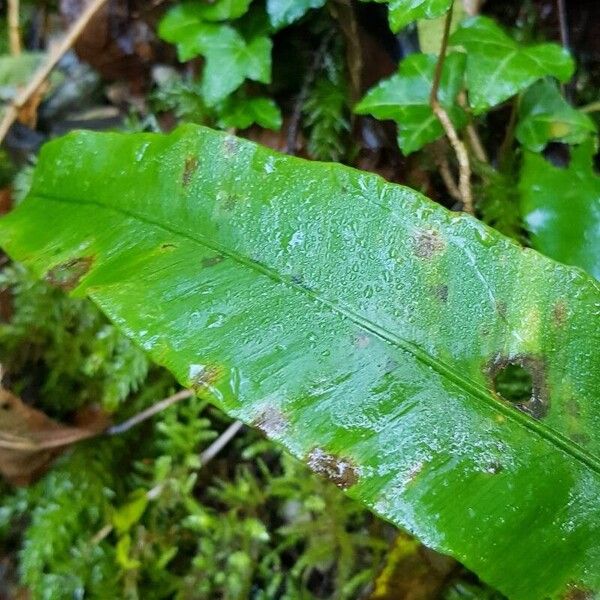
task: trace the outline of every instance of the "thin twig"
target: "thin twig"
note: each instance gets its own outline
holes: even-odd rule
[[[489,163],[489,159],[484,146],[481,140],[476,127],[472,120],[467,103],[466,94],[462,90],[458,95],[458,103],[469,115],[469,121],[466,127],[466,131],[469,143],[475,156],[480,162]]]
[[[463,201],[462,200],[461,193],[453,178],[448,161],[446,157],[440,157],[437,163],[438,168],[443,181],[446,187],[448,192],[453,199],[459,202]]]
[[[453,6],[451,5],[447,13],[445,23],[443,36],[438,60],[436,64],[430,99],[431,108],[441,124],[452,147],[456,155],[459,167],[459,189],[464,211],[473,214],[474,210],[470,183],[471,173],[469,158],[465,145],[460,139],[456,130],[448,114],[438,100],[438,93],[444,61],[448,44],[448,40],[452,18]]]
[[[334,31],[332,28],[323,38],[319,47],[315,53],[313,61],[305,75],[300,91],[296,99],[287,132],[287,138],[285,152],[289,154],[295,154],[303,107],[306,102],[309,90],[321,65],[328,45],[333,36]]]
[[[514,141],[519,106],[520,100],[520,96],[516,96],[512,104],[510,116],[505,135],[498,152],[498,167],[501,171],[504,168]]]
[[[584,113],[587,113],[600,111],[600,99],[599,101],[595,101],[584,106],[579,108],[578,110]]]
[[[88,24],[92,18],[105,3],[108,0],[93,0],[82,13],[77,20],[71,27],[60,43],[50,52],[48,57],[44,64],[36,71],[28,84],[17,96],[7,108],[3,119],[0,125],[0,144],[10,128],[17,118],[20,109],[27,104],[27,103],[47,78],[63,56],[72,46]]]
[[[567,51],[570,51],[570,40],[567,15],[565,0],[557,0],[557,8],[559,25],[561,44]],[[572,80],[571,82],[561,83],[561,89],[567,100],[572,101],[572,93],[573,89],[571,84]]]
[[[7,13],[7,18],[9,41],[9,50],[11,55],[16,56],[21,53],[21,41],[19,21],[19,0],[8,0]]]
[[[459,190],[452,173],[450,167],[446,154],[446,150],[445,143],[440,139],[431,145],[433,158],[439,171],[445,186],[450,196],[456,201],[461,202],[462,200]]]
[[[119,424],[112,426],[104,432],[108,435],[117,435],[125,432],[169,407],[174,404],[182,400],[194,396],[194,391],[188,389],[184,389],[154,404],[148,408],[138,413],[129,419]]]
[[[201,465],[204,466],[214,458],[235,436],[244,424],[240,421],[234,421],[212,444],[201,453],[200,458]]]
[[[558,17],[559,23],[561,43],[564,48],[568,50],[570,49],[570,40],[569,36],[568,25],[565,2],[564,0],[557,0]]]

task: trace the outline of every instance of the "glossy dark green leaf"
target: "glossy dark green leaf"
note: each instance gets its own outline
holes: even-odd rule
[[[433,55],[412,54],[400,63],[398,73],[380,83],[369,91],[354,109],[357,114],[370,114],[380,119],[393,119],[398,125],[398,143],[404,154],[410,154],[442,136],[444,132],[442,126],[430,107],[430,96],[437,57]],[[438,95],[440,102],[447,110],[453,122],[459,127],[464,125],[466,119],[464,111],[454,102],[462,84],[465,62],[463,53],[450,53],[445,60]]]
[[[160,25],[161,33],[172,37],[185,36],[188,28],[192,31],[202,22],[211,21],[216,22],[239,18],[247,12],[252,0],[217,0],[214,2],[190,1],[177,4],[167,12]]]
[[[284,27],[298,20],[311,9],[320,8],[325,5],[325,0],[267,0],[267,11],[272,25],[276,28]]]
[[[30,196],[0,223],[0,245],[41,277],[94,300],[112,320],[187,386],[192,386],[231,415],[257,427],[383,517],[417,535],[425,543],[466,563],[487,581],[516,599],[558,598],[600,592],[600,436],[600,326],[600,286],[590,276],[521,247],[467,215],[452,213],[411,190],[345,166],[303,161],[203,127],[187,126],[167,135],[74,133],[43,148]],[[533,382],[532,396],[504,400],[494,392],[493,382],[506,365],[527,370]]]
[[[282,124],[282,118],[280,110],[274,101],[270,98],[260,97],[246,98],[242,98],[230,99],[226,101],[220,112],[219,127],[229,128],[244,129],[255,123],[264,128],[276,130],[280,129]]]
[[[384,2],[388,4],[388,15],[390,26],[393,32],[397,32],[404,27],[414,21],[421,19],[429,19],[438,17],[446,13],[452,4],[452,0],[374,0],[378,2]]]
[[[554,81],[546,79],[536,83],[524,93],[519,105],[519,120],[516,130],[516,138],[531,151],[541,151],[547,143],[554,140],[572,144],[579,144],[596,131],[595,123],[589,116],[572,107],[563,97]]]
[[[536,153],[525,151],[520,183],[521,209],[526,226],[531,233],[533,246],[548,256],[565,263],[579,266],[600,280],[600,178],[594,170],[593,159],[596,150],[595,141],[590,138],[584,144],[570,149],[570,164],[563,168],[551,165],[544,157]]]
[[[537,80],[549,75],[566,82],[573,75],[574,63],[568,52],[558,44],[546,43],[531,45],[522,45],[510,37],[491,18],[480,16],[464,20],[450,38],[451,44],[461,46],[467,50],[466,76],[470,105],[477,114],[502,102],[526,88]]]
[[[197,4],[175,6],[163,19],[159,27],[159,34],[161,38],[177,45],[179,60],[185,61],[200,55],[204,56],[206,60],[202,78],[201,89],[204,100],[210,105],[214,105],[225,98],[242,84],[246,78],[263,83],[269,83],[271,76],[271,55],[272,43],[268,35],[255,35],[248,39],[241,35],[232,25],[208,22],[202,15],[202,11],[193,10]]]

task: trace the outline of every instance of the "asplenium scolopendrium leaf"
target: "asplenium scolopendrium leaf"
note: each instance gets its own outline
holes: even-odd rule
[[[590,276],[523,248],[468,216],[449,212],[409,189],[342,165],[306,162],[202,127],[186,126],[168,135],[75,133],[44,147],[30,196],[0,223],[0,243],[12,257],[77,295],[89,295],[112,320],[187,386],[192,386],[230,414],[258,428],[382,516],[417,535],[426,544],[453,555],[512,598],[561,598],[568,594],[600,592],[600,450],[598,392],[600,381],[600,287]],[[528,370],[533,386],[531,395],[504,400],[493,391],[505,368]]]
[[[521,197],[521,210],[526,227],[531,232],[533,246],[554,259],[581,267],[600,280],[600,178],[594,169],[594,155],[596,151],[596,141],[591,137],[584,143],[570,149],[570,161],[567,167],[552,166],[542,155],[525,150],[519,186]]]
[[[357,114],[370,114],[379,119],[393,119],[398,125],[398,143],[404,154],[410,154],[442,136],[444,132],[442,126],[430,107],[430,96],[437,57],[435,55],[413,54],[404,59],[399,66],[398,73],[380,83],[369,91],[354,109]],[[465,124],[466,116],[463,110],[454,102],[462,84],[465,60],[464,55],[459,53],[449,53],[444,63],[438,94],[440,102],[448,112],[455,125],[459,127]]]
[[[479,16],[464,20],[450,38],[450,44],[463,47],[467,50],[466,77],[470,105],[477,114],[499,104],[527,87],[537,80],[549,75],[566,82],[572,75],[574,70],[574,63],[567,50],[553,43],[547,43],[532,45],[523,45],[511,38],[491,18]]]
[[[189,3],[175,6],[168,12],[159,25],[159,34],[161,38],[176,45],[180,61],[185,61],[200,55],[206,59],[201,86],[202,95],[207,104],[214,105],[223,100],[243,83],[246,78],[262,83],[269,83],[271,79],[271,58],[272,40],[265,34],[256,34],[247,39],[232,25],[214,22],[205,15],[206,7],[213,9],[218,5],[193,4]],[[229,9],[239,8],[238,12],[248,5],[236,1],[228,0],[225,6]]]
[[[267,11],[271,24],[276,28],[280,28],[288,25],[296,21],[306,14],[311,9],[320,8],[325,5],[325,0],[267,0]]]
[[[519,121],[515,131],[517,139],[530,150],[539,152],[551,141],[560,141],[572,144],[579,144],[596,132],[596,125],[590,117],[571,106],[563,97],[554,81],[546,79],[538,82],[531,86],[523,95],[519,104]]]

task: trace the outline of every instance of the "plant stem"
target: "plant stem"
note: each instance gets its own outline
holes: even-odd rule
[[[154,404],[148,408],[138,413],[129,419],[121,423],[108,428],[105,433],[109,435],[117,435],[125,432],[144,421],[161,412],[175,403],[193,396],[194,392],[188,389],[184,389]]]
[[[600,100],[591,103],[579,108],[578,110],[584,113],[595,112],[596,112],[600,111]]]
[[[48,58],[45,62],[34,74],[27,86],[17,96],[7,108],[3,119],[0,123],[0,144],[19,115],[19,110],[23,108],[44,82],[57,64],[64,55],[72,46],[93,17],[106,2],[108,0],[95,0],[90,3],[71,27],[63,39],[49,54]]]
[[[238,432],[242,428],[243,424],[241,421],[234,421],[207,449],[203,451],[200,457],[200,461],[202,466],[206,465],[209,462],[225,447]]]
[[[460,139],[456,130],[446,110],[443,108],[438,99],[438,92],[447,49],[453,10],[453,5],[451,5],[446,15],[444,30],[439,56],[436,64],[433,83],[430,96],[430,104],[433,111],[440,122],[452,147],[456,155],[459,167],[459,182],[458,187],[465,212],[473,214],[474,209],[470,182],[471,172],[469,158],[465,145]]]
[[[500,146],[498,153],[498,167],[501,171],[505,165],[514,140],[514,135],[516,126],[520,96],[517,96],[513,101],[513,102],[505,136]]]
[[[21,43],[19,21],[19,0],[8,0],[7,13],[7,19],[9,38],[9,49],[11,55],[16,56],[21,53]]]

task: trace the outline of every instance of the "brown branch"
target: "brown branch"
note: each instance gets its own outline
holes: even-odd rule
[[[464,91],[461,91],[458,96],[459,105],[469,114],[469,121],[466,127],[466,131],[469,144],[475,156],[480,162],[489,163],[489,159],[484,146],[480,138],[476,127],[472,120],[467,103],[466,95]]]
[[[11,55],[16,56],[21,53],[21,42],[19,22],[19,0],[8,0],[7,11],[7,19],[9,42],[9,50]]]
[[[25,106],[30,99],[37,91],[47,78],[60,60],[64,55],[72,46],[93,17],[106,2],[108,0],[93,0],[81,14],[58,45],[50,51],[49,55],[46,61],[36,72],[28,84],[17,96],[7,108],[3,119],[0,125],[0,144],[12,125],[18,117],[19,110]]]
[[[446,154],[446,145],[441,138],[431,145],[432,153],[434,161],[438,169],[445,186],[450,196],[455,200],[459,202],[462,202],[461,194],[451,170]]]
[[[430,105],[435,115],[439,120],[456,155],[459,167],[459,182],[458,187],[463,205],[463,209],[467,212],[473,214],[474,210],[470,181],[471,175],[471,169],[468,154],[465,145],[460,139],[456,130],[446,110],[443,108],[438,99],[438,93],[447,47],[452,18],[453,8],[453,3],[447,12],[445,22],[443,36],[438,60],[436,64],[430,98]]]

